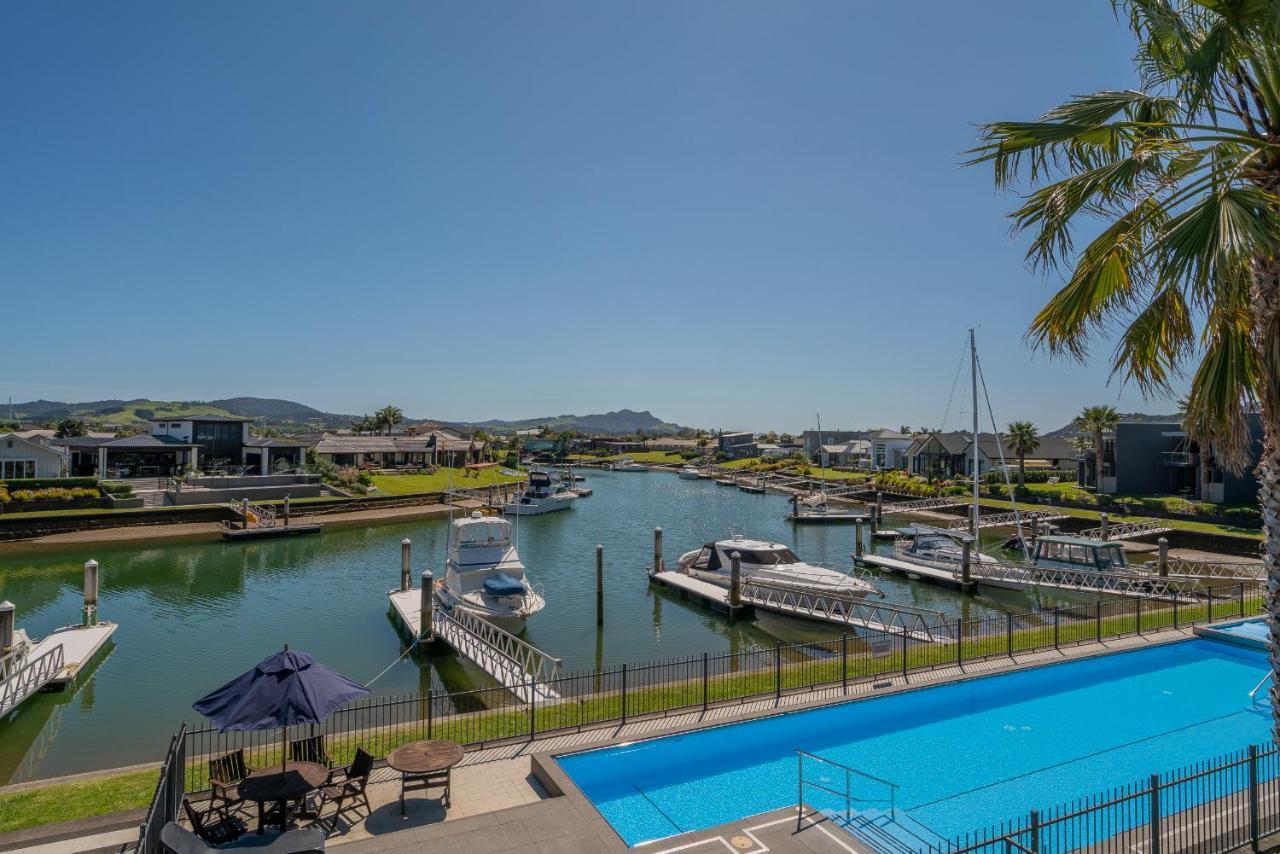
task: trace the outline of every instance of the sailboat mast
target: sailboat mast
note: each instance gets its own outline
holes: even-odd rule
[[[973,503],[971,517],[971,532],[976,540],[979,528],[979,477],[978,435],[979,426],[976,344],[974,329],[970,327],[971,374],[972,394],[972,419],[973,427],[972,446],[973,450],[972,461]]]

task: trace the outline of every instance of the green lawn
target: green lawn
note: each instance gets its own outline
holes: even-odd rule
[[[469,488],[483,487],[494,484],[512,482],[520,479],[501,474],[496,467],[475,473],[459,468],[441,468],[432,474],[423,474],[373,475],[373,484],[376,488],[370,495],[405,495],[434,492],[442,492],[450,487]]]
[[[825,471],[821,469],[812,467],[808,475],[816,480],[839,481],[856,481],[860,482],[868,480],[870,476],[865,473],[850,472],[833,470],[829,469]]]
[[[1163,518],[1156,520],[1171,528],[1194,532],[1225,535],[1261,540],[1264,533],[1260,530],[1221,524],[1178,519],[1168,519]],[[1109,521],[1113,523],[1144,521],[1151,521],[1152,517],[1144,516],[1140,513],[1128,514],[1119,511],[1107,510]],[[1100,521],[1100,511],[1063,507],[1055,507],[1054,509],[1069,516]],[[980,500],[983,505],[1005,509],[1013,509],[1013,504],[1005,500],[984,497]],[[1028,504],[1020,501],[1017,508],[1025,512],[1044,509],[1044,505]]]
[[[753,467],[761,461],[761,457],[751,457],[727,461],[719,464],[722,468],[733,469],[744,469]]]
[[[148,807],[159,775],[157,770],[146,770],[87,781],[58,784],[0,796],[0,833],[97,815]]]
[[[645,451],[639,452],[615,454],[605,458],[607,460],[613,460],[630,459],[637,462],[656,464],[682,464],[686,461],[678,453],[666,451]]]

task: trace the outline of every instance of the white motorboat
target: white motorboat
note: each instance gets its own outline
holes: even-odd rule
[[[512,541],[512,526],[507,520],[473,511],[469,517],[455,520],[451,522],[445,576],[436,586],[436,596],[443,607],[464,609],[509,631],[518,631],[529,616],[544,608],[545,601],[540,591],[529,583],[524,566]]]
[[[807,592],[827,593],[847,597],[861,598],[879,592],[869,581],[836,570],[805,563],[789,548],[783,544],[745,538],[739,535],[731,539],[708,543],[701,548],[683,554],[678,561],[678,570],[693,577],[724,587],[730,584],[733,552],[740,554],[740,578],[751,579],[776,585],[803,589]]]
[[[959,570],[963,562],[963,541],[971,538],[967,532],[953,531],[916,524],[913,538],[901,537],[894,542],[894,557],[907,562],[916,562],[930,566]],[[996,559],[973,548],[970,555],[971,564],[984,563],[998,563]]]
[[[701,479],[702,475],[698,468],[692,465],[684,465],[679,472],[680,479],[693,480]]]
[[[645,472],[650,470],[649,466],[638,463],[630,459],[620,459],[610,463],[610,470],[620,472]]]
[[[869,520],[870,516],[865,513],[856,513],[849,510],[833,509],[829,506],[826,492],[801,497],[797,495],[792,495],[792,509],[788,516],[789,520],[795,522],[833,523],[846,522],[855,522],[859,520]]]
[[[513,500],[504,504],[502,508],[504,514],[513,515],[538,515],[570,508],[577,495],[565,489],[545,471],[536,469],[529,472],[529,485],[523,493]]]

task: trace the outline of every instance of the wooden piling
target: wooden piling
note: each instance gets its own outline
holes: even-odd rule
[[[434,639],[434,602],[433,575],[430,570],[424,570],[421,577],[422,585],[420,603],[420,642],[428,642]]]
[[[883,496],[881,491],[877,488],[875,495],[875,523],[877,526],[883,523]]]
[[[863,538],[864,534],[863,523],[863,519],[860,517],[855,520],[855,559],[860,560],[863,555]]]
[[[603,544],[596,544],[596,622],[597,626],[603,626],[604,622],[604,591],[603,568]]]
[[[731,555],[731,577],[729,603],[732,608],[736,608],[741,605],[740,574],[740,565],[741,557],[740,552],[734,551]]]
[[[1100,519],[1101,523],[1100,532],[1101,530],[1100,536],[1101,540],[1106,541],[1109,539],[1109,514],[1106,512],[1100,512]]]
[[[283,519],[285,528],[290,526],[290,495],[285,495],[283,501]]]
[[[410,563],[411,559],[411,540],[408,538],[403,538],[401,545],[401,561],[400,584],[400,590],[405,591],[410,590],[412,586]]]
[[[82,625],[87,626],[97,625],[98,598],[99,590],[99,564],[91,559],[84,564],[84,591],[83,596],[84,600]]]
[[[971,561],[972,541],[967,538],[962,541],[962,581],[966,589],[972,584],[971,577]]]
[[[249,530],[249,498],[242,498],[242,530]]]
[[[0,656],[9,652],[13,646],[16,626],[16,606],[11,602],[6,600],[0,603]]]
[[[654,532],[654,556],[653,569],[654,573],[663,571],[663,529],[660,527],[655,527]]]
[[[1157,540],[1158,550],[1158,567],[1160,577],[1168,577],[1168,539],[1162,536]]]

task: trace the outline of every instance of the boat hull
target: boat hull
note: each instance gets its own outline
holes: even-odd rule
[[[503,505],[503,515],[539,515],[568,509],[572,506],[573,498],[547,498],[526,504],[522,503],[510,503]]]

